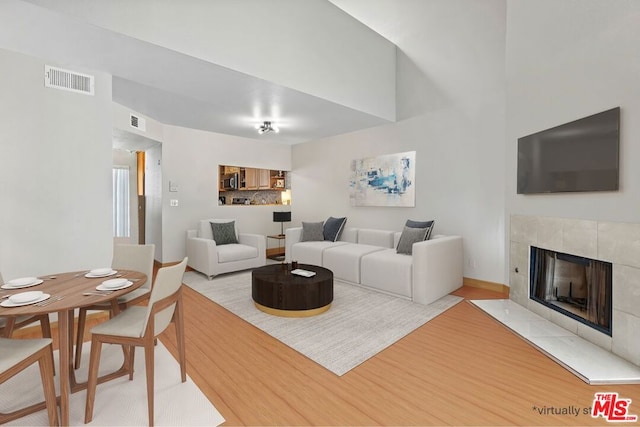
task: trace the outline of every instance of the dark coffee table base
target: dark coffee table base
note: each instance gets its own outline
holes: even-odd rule
[[[254,269],[252,273],[252,296],[255,306],[260,310],[271,315],[286,317],[306,317],[318,315],[330,309],[333,298],[333,275],[331,271],[322,267],[304,264],[298,266],[299,268],[316,272],[315,276],[307,278],[291,274],[289,265],[275,264]]]

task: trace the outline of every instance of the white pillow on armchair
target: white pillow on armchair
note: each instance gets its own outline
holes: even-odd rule
[[[238,236],[237,227],[235,227],[235,219],[219,219],[209,218],[211,219],[200,220],[198,230],[198,237],[213,240],[213,235],[211,223],[225,223],[234,222],[235,233],[236,235],[236,240],[238,240]]]

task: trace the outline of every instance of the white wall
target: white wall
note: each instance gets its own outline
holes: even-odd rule
[[[406,219],[424,220],[435,219],[435,233],[462,235],[464,240],[465,261],[464,276],[504,284],[504,148],[505,110],[504,66],[505,36],[505,1],[474,2],[455,0],[451,1],[393,2],[397,14],[405,19],[402,39],[394,40],[399,49],[397,76],[398,82],[397,107],[401,120],[397,123],[294,146],[292,183],[294,224],[304,220],[323,220],[330,216],[348,216],[347,225],[354,227],[373,227],[401,230]],[[416,208],[350,207],[348,190],[349,163],[353,159],[416,150]]]
[[[103,73],[71,67],[7,51],[0,49],[0,67],[2,74],[0,81],[0,183],[2,198],[0,213],[0,268],[5,279],[89,268],[110,265],[112,253],[112,204],[111,177],[112,159],[111,136],[111,77]],[[44,64],[60,66],[96,76],[95,97],[43,87]]]
[[[637,51],[640,44],[640,2],[629,0],[610,1],[596,0],[567,1],[538,0],[534,1],[509,1],[507,21],[507,93],[506,204],[507,215],[516,214],[636,223],[640,222],[640,170],[637,166],[640,159],[640,93],[640,56]],[[517,151],[517,138],[529,134],[612,108],[621,106],[620,190],[615,192],[536,195],[516,195]]]
[[[164,125],[156,120],[142,114],[129,108],[114,102],[112,103],[113,119],[113,127],[129,133],[135,134],[154,141],[161,142],[163,139],[163,131]],[[132,127],[130,124],[130,115],[133,114],[145,121],[145,131]]]
[[[164,140],[162,146],[162,263],[180,260],[185,256],[186,229],[195,229],[199,220],[213,217],[218,218],[235,218],[239,231],[266,235],[279,233],[280,224],[272,222],[272,212],[278,208],[274,206],[218,206],[218,165],[232,165],[279,170],[291,170],[291,149],[289,145],[263,142],[259,143],[252,139],[243,138],[166,125],[164,129]],[[169,180],[178,186],[178,192],[169,192]],[[170,207],[170,199],[177,199],[180,206]]]
[[[78,17],[87,22],[253,76],[390,120],[395,120],[395,46],[326,0],[229,0],[178,2],[171,0],[139,0],[125,4],[108,0],[87,2],[82,0],[59,0],[55,2],[31,0],[31,2]]]

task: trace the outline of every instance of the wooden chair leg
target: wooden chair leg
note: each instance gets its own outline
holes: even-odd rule
[[[53,348],[51,344],[47,348],[43,349],[40,359],[38,361],[42,381],[45,400],[50,426],[59,426],[57,402],[55,387],[52,373],[54,365],[52,356]]]
[[[153,340],[149,340],[144,346],[145,350],[145,363],[147,386],[148,408],[149,426],[154,426],[154,349]]]
[[[41,332],[43,337],[46,338],[52,338],[50,322],[49,316],[50,315],[46,314],[40,317]],[[55,377],[55,363],[52,362],[52,368],[53,374]],[[53,346],[51,346],[50,351],[52,359],[53,361]]]
[[[129,380],[133,380],[134,370],[135,350],[135,346],[129,346],[129,367],[128,365],[129,371]]]
[[[50,321],[49,316],[48,314],[40,316],[41,331],[44,338],[52,338],[51,331]]]
[[[93,417],[93,413],[96,391],[102,343],[98,338],[97,335],[93,335],[91,343],[90,359],[87,389],[87,394],[85,412],[85,424],[90,422]]]
[[[7,317],[2,336],[5,338],[11,338],[15,324],[16,318],[14,317]]]
[[[186,365],[185,342],[184,327],[182,309],[182,298],[180,297],[176,303],[176,307],[173,318],[175,324],[177,347],[178,345],[178,351],[179,361],[181,373],[181,381],[186,383]]]
[[[80,367],[81,361],[83,343],[85,326],[87,310],[80,308],[79,313],[77,327],[76,344],[75,353],[74,368],[77,369]]]

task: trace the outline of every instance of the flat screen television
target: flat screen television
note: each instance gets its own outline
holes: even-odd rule
[[[529,135],[518,139],[517,190],[518,194],[603,191],[616,191],[619,187],[619,148],[620,106],[612,109]]]

